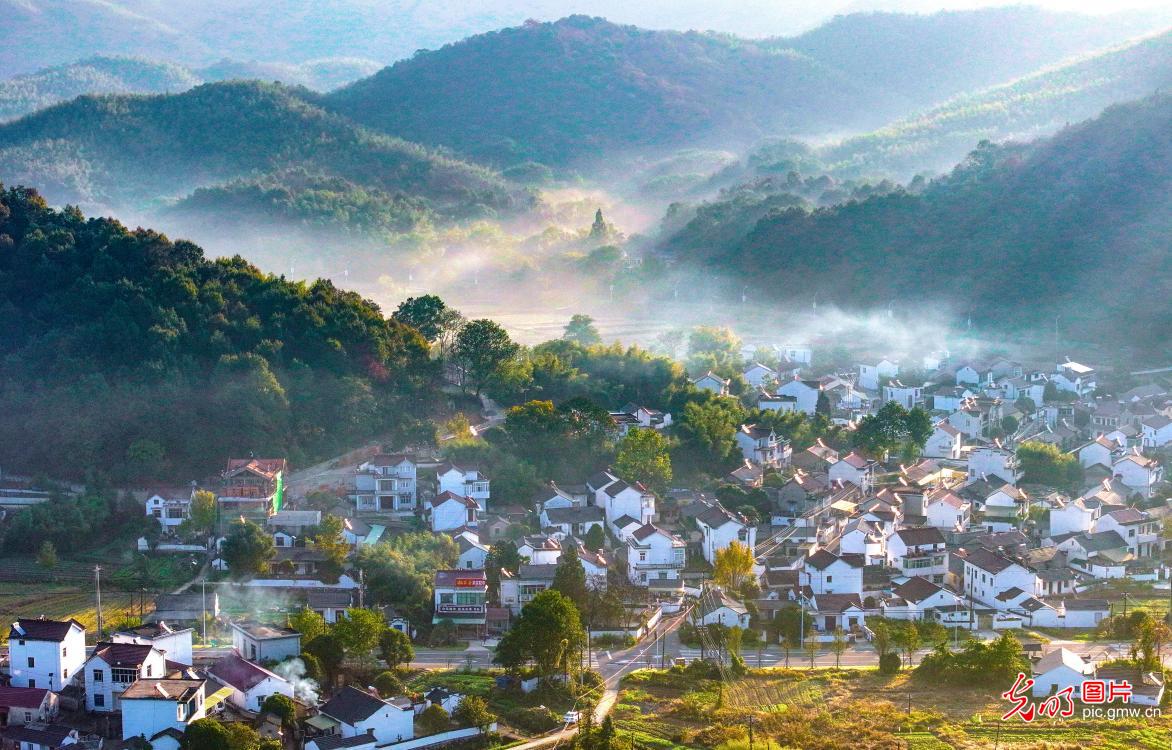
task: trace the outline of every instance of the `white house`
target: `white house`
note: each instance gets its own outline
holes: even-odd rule
[[[886,538],[881,527],[873,521],[861,517],[857,517],[848,521],[838,539],[838,554],[857,554],[863,556],[866,564],[882,564],[886,558]]]
[[[791,453],[790,441],[778,437],[773,429],[753,424],[742,424],[735,434],[735,440],[745,460],[764,467],[776,467],[788,464]]]
[[[167,677],[166,659],[164,653],[148,644],[102,642],[96,645],[93,653],[84,666],[84,681],[86,696],[86,709],[91,712],[108,713],[121,710],[120,699],[124,692],[138,680]]]
[[[1083,681],[1094,676],[1094,665],[1085,661],[1078,655],[1064,648],[1059,648],[1046,653],[1033,667],[1034,684],[1031,693],[1036,697],[1048,696],[1068,687],[1074,688],[1072,695],[1075,700],[1080,696]]]
[[[246,659],[255,662],[273,661],[278,662],[298,656],[301,652],[301,634],[292,628],[268,625],[248,621],[232,623],[233,639],[233,648]]]
[[[694,517],[702,535],[702,555],[711,564],[715,563],[716,552],[728,547],[734,540],[754,551],[756,545],[756,528],[743,515],[727,510],[718,501]]]
[[[1164,473],[1163,467],[1153,459],[1141,454],[1136,450],[1115,462],[1112,470],[1114,475],[1127,487],[1145,498],[1152,497],[1156,485],[1163,481]]]
[[[1051,381],[1060,390],[1074,393],[1084,398],[1093,394],[1096,389],[1096,371],[1091,367],[1067,360],[1066,362],[1057,364],[1055,373],[1050,376]]]
[[[685,562],[685,554],[686,544],[682,538],[648,523],[634,532],[627,541],[628,577],[631,582],[637,585],[648,585],[654,581],[678,581],[681,577]]]
[[[1041,583],[1035,572],[1001,554],[982,548],[978,548],[967,552],[962,558],[963,564],[962,588],[964,593],[971,598],[988,606],[1001,610],[1008,609],[1011,604],[997,598],[1000,593],[1016,588],[1029,595],[1036,597],[1041,595]]]
[[[1130,552],[1137,557],[1153,557],[1161,551],[1161,542],[1159,532],[1159,522],[1151,517],[1149,513],[1135,508],[1123,508],[1103,513],[1094,526],[1096,532],[1116,531],[1126,543]]]
[[[837,555],[821,548],[803,561],[799,582],[803,585],[808,585],[815,594],[841,593],[846,594],[861,594],[864,562],[862,555]]]
[[[164,654],[168,661],[185,665],[192,665],[193,628],[172,628],[162,621],[140,625],[134,628],[113,633],[109,639],[114,643],[128,643],[153,646]]]
[[[346,686],[320,708],[320,712],[339,723],[339,734],[344,738],[372,735],[379,745],[410,739],[414,736],[414,713],[409,699],[399,699],[393,702],[385,701],[355,687]]]
[[[960,532],[967,530],[971,516],[971,502],[960,497],[950,489],[942,488],[930,492],[924,496],[923,509],[928,525],[941,529]]]
[[[77,730],[63,724],[56,724],[42,725],[13,726],[3,730],[2,735],[6,745],[10,743],[13,748],[20,750],[55,750],[79,744],[79,734]]]
[[[462,497],[469,497],[476,501],[481,511],[486,510],[488,501],[490,497],[490,479],[481,472],[477,466],[461,466],[448,462],[438,466],[436,475],[438,486],[437,494],[450,493]]]
[[[544,509],[540,515],[541,527],[549,532],[555,530],[559,533],[568,536],[584,537],[594,526],[603,527],[605,520],[605,509],[595,506],[576,507]]]
[[[1084,469],[1096,466],[1100,466],[1108,470],[1112,469],[1115,459],[1123,453],[1123,446],[1101,434],[1093,440],[1069,452],[1077,457],[1080,464]]]
[[[757,409],[763,411],[771,411],[785,413],[797,411],[798,398],[792,396],[771,394],[763,390],[757,394]]]
[[[466,527],[475,528],[478,524],[478,516],[480,508],[476,500],[467,496],[454,494],[446,489],[430,501],[429,515],[430,519],[430,527],[433,532],[442,532]]]
[[[713,592],[709,591],[703,596],[700,603],[698,621],[700,625],[711,625],[718,624],[728,627],[748,628],[750,620],[749,612],[742,604],[721,591]]]
[[[237,652],[217,660],[207,671],[216,681],[233,690],[229,701],[242,710],[259,713],[265,699],[272,695],[278,694],[293,698],[294,694],[293,685],[286,679],[266,669],[243,658]]]
[[[822,633],[830,633],[840,629],[847,632],[854,631],[857,627],[865,625],[865,613],[858,593],[843,594],[837,593],[815,593],[811,600],[811,613],[816,629]]]
[[[1102,509],[1101,503],[1088,501],[1082,498],[1078,498],[1067,501],[1060,501],[1058,505],[1052,508],[1049,513],[1049,534],[1051,538],[1066,534],[1073,533],[1089,532],[1093,529]]]
[[[603,553],[589,550],[583,545],[579,545],[577,553],[585,573],[587,586],[594,590],[604,591],[607,587],[607,578],[610,562]]]
[[[338,735],[331,735],[327,734],[306,740],[305,750],[375,750],[377,742],[372,735],[359,735],[348,738],[343,738]]]
[[[921,403],[923,399],[923,387],[904,384],[898,380],[893,380],[882,387],[882,401],[887,402],[895,402],[909,410]]]
[[[774,392],[779,396],[788,396],[796,399],[796,410],[811,416],[815,414],[819,396],[822,392],[822,384],[817,380],[805,380],[793,379],[782,383]]]
[[[1172,442],[1172,419],[1162,413],[1144,418],[1141,422],[1142,438],[1141,436],[1142,445],[1146,448],[1157,448],[1162,447]]]
[[[995,445],[975,448],[968,455],[967,473],[970,480],[996,477],[1011,485],[1016,485],[1021,477],[1020,465],[1014,452],[1006,448]]]
[[[882,602],[884,616],[894,619],[921,620],[930,617],[931,610],[948,608],[959,604],[959,597],[948,590],[920,576],[914,576],[893,587],[893,597]]]
[[[604,488],[599,494],[601,502],[596,501],[596,505],[601,505],[604,509],[607,522],[612,524],[617,519],[623,516],[634,518],[642,524],[650,523],[655,513],[655,496],[640,483],[629,484],[621,480],[617,480]]]
[[[355,476],[356,508],[360,510],[380,511],[403,514],[413,512],[417,506],[417,463],[409,454],[378,454],[358,466]]]
[[[126,740],[137,737],[150,741],[155,748],[164,746],[154,743],[157,737],[171,730],[182,733],[189,723],[205,718],[206,681],[201,679],[155,679],[141,679],[129,687],[122,695],[122,738]]]
[[[447,620],[452,622],[459,629],[470,630],[482,638],[487,619],[487,580],[484,570],[438,570],[433,576],[433,624]]]
[[[875,472],[878,465],[876,461],[867,458],[853,451],[830,465],[828,473],[831,482],[838,481],[849,483],[858,487],[865,493],[869,493],[873,485]]]
[[[59,621],[43,619],[27,619],[21,618],[11,625],[8,641],[11,684],[15,687],[39,687],[58,692],[76,677],[86,660],[85,628],[75,620]]]
[[[189,487],[182,490],[164,491],[152,494],[145,502],[145,509],[146,515],[155,518],[164,529],[172,530],[189,518],[192,495],[192,491]]]
[[[758,362],[754,362],[744,369],[743,375],[747,383],[754,388],[760,388],[770,383],[774,382],[778,379],[778,375],[777,371]]]
[[[899,364],[883,358],[876,365],[858,364],[859,375],[858,386],[866,390],[878,392],[882,378],[895,378],[899,372]]]
[[[918,576],[929,579],[934,583],[942,584],[948,571],[948,554],[945,548],[945,539],[940,529],[932,526],[898,529],[887,541],[887,557],[889,564],[900,569],[905,576]]]
[[[729,392],[730,380],[719,377],[710,371],[705,374],[691,381],[696,388],[709,391],[719,396],[727,396]]]
[[[49,722],[58,715],[58,695],[46,688],[0,687],[0,727],[12,727],[35,723]]]
[[[517,544],[518,554],[530,563],[535,565],[556,564],[560,558],[562,548],[559,538],[546,534],[536,534],[522,537]]]
[[[485,563],[490,549],[480,542],[478,534],[466,530],[456,535],[454,539],[459,547],[459,553],[457,567],[465,569],[480,569],[485,567]]]
[[[1028,514],[1029,499],[1025,492],[1009,484],[1005,484],[987,496],[981,508],[983,515],[982,524],[988,532],[1010,531],[1019,528],[1021,523]]]
[[[925,444],[922,455],[928,458],[944,458],[954,460],[960,460],[963,438],[961,431],[947,421],[941,421],[935,425],[931,434]]]

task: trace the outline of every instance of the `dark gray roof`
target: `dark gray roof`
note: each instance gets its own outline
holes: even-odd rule
[[[322,736],[314,738],[310,741],[314,742],[319,750],[341,750],[345,748],[361,747],[376,742],[375,736],[368,734],[362,734],[351,737],[345,738],[339,736]]]
[[[602,508],[595,506],[575,507],[565,508],[552,508],[545,511],[547,518],[551,524],[601,522],[606,518]]]
[[[321,707],[321,712],[343,723],[352,725],[368,718],[389,704],[365,692],[351,686],[346,686]]]
[[[553,580],[558,566],[555,564],[523,564],[519,566],[517,579],[525,579]]]

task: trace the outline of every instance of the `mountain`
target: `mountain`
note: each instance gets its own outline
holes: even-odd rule
[[[1166,292],[1172,285],[1172,264],[1168,263],[1168,240],[1172,227],[1172,96],[1158,95],[1131,104],[1113,106],[1096,119],[1065,129],[1051,138],[1027,144],[982,145],[951,173],[914,191],[900,190],[815,211],[799,208],[780,209],[765,216],[740,240],[705,257],[696,252],[679,260],[704,266],[706,273],[725,271],[758,287],[763,298],[830,301],[849,308],[938,305],[1001,328],[1028,328],[1060,315],[1066,327],[1120,337],[1119,346],[1152,346],[1167,351],[1172,315]]]
[[[233,61],[226,59],[204,68],[194,69],[173,63],[130,57],[94,57],[75,63],[53,67],[0,81],[0,122],[18,118],[42,108],[83,95],[180,93],[205,82],[251,79],[274,81],[321,91],[327,91],[376,72],[381,66],[371,61],[355,58],[323,59],[295,65]]]
[[[769,134],[817,136],[874,128],[975,87],[984,87],[1035,71],[1038,67],[1136,35],[1146,24],[1014,8],[916,16],[869,14],[846,16],[793,39],[750,40],[721,34],[646,30],[583,16],[499,30],[413,56],[323,98],[322,105],[377,129],[429,145],[440,145],[506,166],[527,160],[556,164],[618,156],[626,149],[696,145],[735,147]]]
[[[859,85],[883,90],[885,94],[921,107],[944,100],[956,94],[1002,83],[1073,56],[1117,43],[1153,30],[1151,17],[1130,15],[1098,17],[1049,11],[1034,7],[1017,6],[969,11],[953,11],[922,15],[891,13],[862,13],[840,16],[800,36],[784,41],[783,46],[837,70]]]
[[[549,23],[532,23],[477,36],[432,52],[422,52],[323,98],[323,105],[374,128],[431,145],[441,145],[508,164],[530,159],[561,164],[576,158],[599,158],[626,149],[674,145],[723,132],[723,141],[752,139],[783,126],[810,132],[857,120],[857,107],[878,108],[883,104],[879,92],[870,92],[838,73],[798,54],[770,49],[762,43],[713,34],[649,31],[580,15]]]
[[[1172,85],[1172,30],[1046,69],[999,86],[955,98],[938,107],[910,116],[869,134],[817,150],[824,169],[839,174],[889,174],[903,180],[922,170],[940,171],[948,169],[981,140],[1028,140],[1053,133],[1068,123],[1091,118],[1111,104],[1140,98]]]
[[[223,464],[224,457],[262,451],[303,463],[393,429],[404,439],[430,403],[437,377],[426,342],[412,329],[384,317],[377,306],[326,281],[294,282],[263,273],[240,258],[210,261],[197,246],[144,229],[132,231],[111,219],[87,219],[75,208],[55,212],[33,190],[0,187],[0,406],[7,416],[0,426],[0,462],[78,480],[95,472],[121,481],[204,476]]]
[[[456,160],[399,139],[368,132],[305,101],[309,91],[256,82],[208,83],[176,95],[83,97],[0,126],[0,176],[11,184],[38,184],[51,202],[135,208],[182,197],[196,189],[238,180],[279,180],[285,172],[307,173],[321,179],[336,178],[377,193],[409,195],[424,200],[426,209],[443,218],[476,215],[511,207],[517,199],[512,189],[492,171]]]

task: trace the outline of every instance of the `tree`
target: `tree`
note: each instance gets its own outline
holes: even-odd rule
[[[576,548],[572,545],[566,544],[559,558],[551,588],[561,593],[572,601],[578,607],[580,614],[587,605],[588,592],[584,567],[578,557]]]
[[[473,695],[465,695],[459,702],[453,712],[453,717],[461,726],[483,728],[496,721],[496,716],[489,711],[487,703],[483,698]]]
[[[359,660],[366,660],[380,644],[380,638],[386,626],[382,614],[375,610],[359,608],[348,608],[344,617],[339,618],[333,627],[333,634],[337,637],[346,653],[350,657]]]
[[[833,635],[833,639],[831,643],[831,649],[835,656],[836,669],[841,666],[841,655],[845,652],[847,645],[844,633],[841,628],[836,628]]]
[[[289,617],[289,626],[300,633],[302,643],[307,643],[319,636],[328,633],[329,627],[322,615],[311,609],[305,607]]]
[[[272,537],[253,521],[241,520],[232,524],[222,547],[222,556],[234,577],[243,578],[256,575],[266,570],[269,562],[275,556],[275,549]]]
[[[37,564],[41,567],[47,570],[52,570],[57,566],[58,558],[56,547],[51,541],[45,539],[38,550],[36,558]]]
[[[346,561],[350,553],[350,546],[346,541],[344,535],[344,520],[334,515],[325,515],[318,526],[308,535],[316,549],[320,550],[326,556],[320,567],[320,572],[324,580],[331,583],[337,582],[344,570]]]
[[[411,297],[402,302],[391,316],[395,320],[415,328],[430,343],[434,343],[442,333],[445,315],[448,311],[446,304],[438,296],[429,294],[418,297]]]
[[[831,403],[828,395],[825,391],[819,390],[815,408],[815,414],[827,417],[831,416]]]
[[[819,646],[816,634],[811,630],[807,635],[803,644],[803,648],[809,661],[810,669],[813,669],[815,665],[815,659]]]
[[[668,489],[672,476],[672,469],[668,441],[659,431],[651,429],[633,429],[619,442],[615,464],[615,469],[621,479],[629,483],[640,482],[656,493],[663,494]]]
[[[914,663],[915,651],[920,647],[921,641],[919,630],[914,621],[908,621],[905,627],[901,630],[902,634],[901,643],[908,665],[913,667]]]
[[[573,341],[583,346],[593,346],[602,342],[601,336],[594,324],[594,320],[591,316],[583,314],[574,314],[564,329],[563,339]]]
[[[197,490],[192,496],[188,520],[192,529],[197,532],[205,534],[210,533],[214,528],[217,518],[217,500],[215,494],[207,490]]]
[[[600,524],[595,524],[590,527],[582,540],[587,549],[594,551],[600,551],[605,545],[605,532]]]
[[[328,682],[333,684],[344,659],[345,651],[339,638],[331,632],[318,636],[304,645],[303,649],[308,654],[312,655],[317,661]]]
[[[882,406],[876,414],[863,417],[853,435],[853,445],[874,456],[880,457],[897,451],[906,459],[914,458],[922,449],[933,430],[930,415],[919,406],[907,411],[899,402],[889,401]]]
[[[716,583],[729,589],[740,592],[752,579],[753,566],[755,562],[753,551],[746,545],[734,539],[726,548],[716,550],[714,561],[714,568],[713,577]]]
[[[448,713],[442,706],[433,703],[424,710],[419,716],[417,720],[427,734],[433,734],[439,733],[447,730],[450,726],[450,718]]]
[[[203,718],[190,723],[186,727],[181,744],[182,750],[231,750],[230,743],[230,736],[226,728],[219,721],[209,718]]]
[[[280,694],[274,694],[266,697],[261,707],[262,712],[268,712],[280,717],[283,726],[288,729],[294,728],[297,722],[296,707],[292,699],[287,696]]]
[[[891,647],[891,634],[889,626],[884,621],[880,621],[872,626],[872,642],[879,656],[881,657],[889,652]]]
[[[501,639],[496,650],[495,661],[514,673],[529,661],[534,662],[538,675],[550,676],[560,671],[568,672],[577,660],[572,657],[585,645],[585,635],[577,608],[571,600],[558,591],[550,589],[538,594],[524,607],[516,624]]]
[[[506,539],[493,543],[488,552],[485,563],[486,577],[489,589],[494,592],[498,591],[501,570],[506,570],[511,574],[516,574],[522,563],[522,559],[514,543]]]
[[[408,635],[400,630],[388,627],[383,631],[379,641],[380,655],[390,668],[394,669],[404,664],[408,664],[413,660],[415,655],[413,646]]]
[[[478,398],[483,386],[497,376],[504,364],[515,357],[519,350],[519,346],[511,340],[504,328],[491,320],[479,319],[468,322],[456,336],[455,353],[464,369],[465,377],[470,379],[475,385],[475,394]]]
[[[374,678],[373,685],[378,691],[381,696],[385,698],[403,694],[404,690],[403,684],[396,674],[390,671],[383,671]]]
[[[1020,444],[1015,451],[1023,473],[1022,482],[1041,484],[1061,489],[1076,490],[1083,480],[1083,471],[1076,456],[1066,453],[1056,446],[1051,444],[1033,441],[1028,441]]]
[[[740,340],[728,327],[700,326],[692,329],[688,337],[688,347],[689,371],[695,376],[701,375],[707,370],[728,372],[740,363]]]
[[[681,447],[689,456],[690,462],[705,468],[724,470],[734,461],[734,454],[739,455],[735,439],[736,430],[744,420],[745,412],[737,401],[715,398],[703,403],[692,401],[685,405],[677,428],[681,441]]]

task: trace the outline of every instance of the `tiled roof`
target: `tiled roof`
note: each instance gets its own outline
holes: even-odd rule
[[[352,686],[347,686],[320,707],[321,712],[345,724],[353,725],[366,719],[387,706],[386,702]]]
[[[893,588],[893,590],[896,595],[908,601],[915,602],[920,602],[937,593],[943,589],[941,587],[922,577],[916,576]]]
[[[43,688],[0,687],[0,707],[39,708],[43,703],[48,690]]]
[[[9,638],[60,642],[66,637],[74,625],[84,630],[84,626],[76,620],[61,621],[42,619],[27,619],[21,618],[14,622],[10,630]]]
[[[246,692],[268,678],[284,679],[272,672],[244,659],[237,652],[219,659],[209,668],[209,673],[218,680],[241,691]]]
[[[105,642],[96,644],[92,656],[100,658],[112,667],[141,666],[155,649],[152,645],[144,644],[116,643]]]

